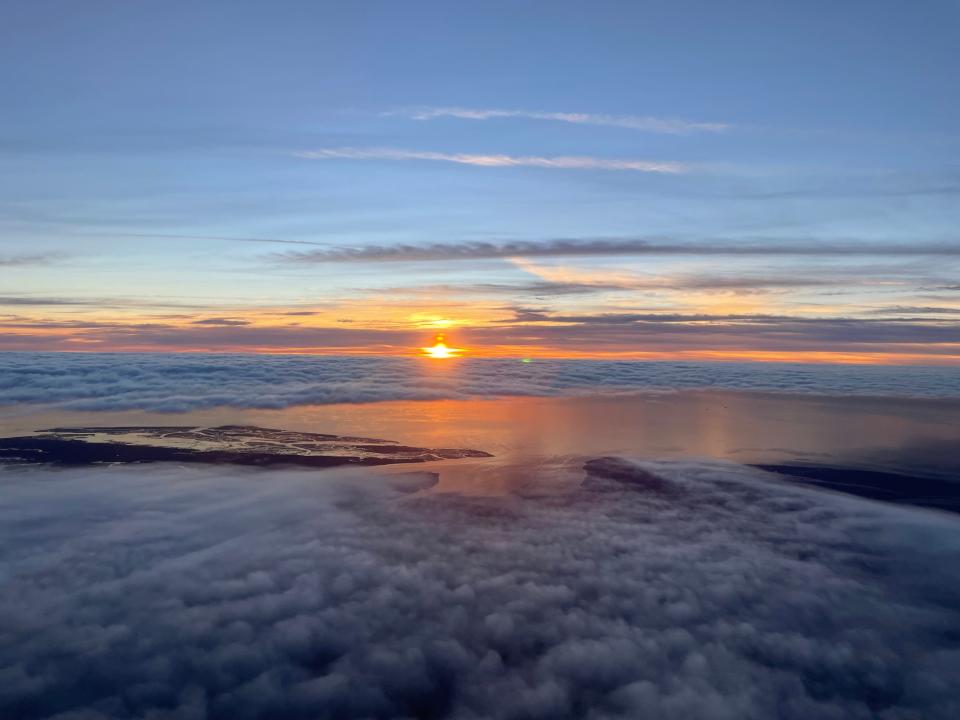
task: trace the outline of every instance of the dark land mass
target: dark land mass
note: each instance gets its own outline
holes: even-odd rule
[[[949,480],[850,468],[810,465],[775,465],[759,464],[752,467],[779,474],[792,481],[881,501],[932,508],[951,512],[960,513],[960,483]]]
[[[451,448],[432,449],[400,445],[393,441],[281,430],[251,426],[226,425],[210,428],[178,426],[55,428],[30,436],[0,438],[0,462],[72,466],[102,463],[137,463],[174,462],[260,466],[291,465],[319,468],[353,465],[375,465],[425,462],[435,460],[491,456],[483,451]]]
[[[754,464],[752,467],[780,475],[788,481],[886,502],[931,508],[960,514],[960,483],[949,480],[835,466]],[[674,495],[682,493],[682,489],[664,478],[619,457],[602,457],[587,461],[584,466],[586,474],[583,484],[593,489],[603,490],[611,481],[621,488],[626,487],[641,492],[663,495]]]
[[[447,448],[432,449],[398,444],[394,441],[236,425],[210,427],[184,426],[157,426],[52,428],[27,436],[0,438],[0,463],[82,466],[103,463],[145,463],[168,462],[262,466],[298,466],[316,468],[416,463],[447,459],[491,457],[489,453],[469,449]],[[834,466],[807,464],[756,464],[752,467],[779,474],[789,481],[882,501],[960,513],[960,483],[954,480]],[[585,467],[589,482],[620,480],[622,472],[627,472],[631,483],[647,491],[674,492],[675,488],[661,487],[662,482],[654,476],[637,479],[635,467],[624,471],[614,458],[601,458],[589,461]]]

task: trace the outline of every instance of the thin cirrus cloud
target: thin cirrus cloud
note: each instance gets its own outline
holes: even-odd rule
[[[632,115],[561,112],[549,112],[501,109],[486,109],[455,107],[426,107],[393,111],[383,114],[404,116],[416,120],[431,120],[439,118],[451,118],[473,120],[482,120],[506,118],[561,122],[572,124],[623,128],[656,133],[682,135],[700,132],[720,133],[731,128],[729,124],[717,122],[698,122],[672,118]]]
[[[675,162],[609,158],[590,156],[541,156],[494,154],[449,153],[378,147],[368,148],[343,147],[339,148],[325,148],[293,153],[297,157],[313,160],[373,160],[406,161],[413,160],[443,162],[484,167],[534,167],[550,169],[631,171],[666,174],[678,174],[686,172],[691,168],[687,165]]]

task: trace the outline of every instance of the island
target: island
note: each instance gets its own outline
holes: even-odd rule
[[[403,445],[394,441],[361,437],[342,436],[241,425],[224,425],[214,427],[164,426],[49,428],[32,435],[0,438],[0,462],[24,464],[44,464],[72,466],[106,463],[141,463],[170,462],[266,466],[289,465],[323,468],[351,465],[366,466],[466,458],[491,457],[489,453],[477,450],[449,448],[432,449]]]

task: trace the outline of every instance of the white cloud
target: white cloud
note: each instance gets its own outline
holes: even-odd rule
[[[139,409],[162,412],[179,412],[209,407],[278,408],[307,404],[356,403],[395,400],[461,399],[502,396],[560,396],[587,393],[611,393],[709,388],[803,393],[956,397],[960,395],[954,367],[837,366],[788,364],[542,360],[527,364],[511,359],[458,359],[457,373],[436,373],[420,359],[378,357],[215,355],[198,354],[0,353],[0,406],[50,404],[81,410],[116,410]]]
[[[730,124],[714,122],[697,122],[671,118],[662,118],[649,116],[559,112],[544,112],[517,110],[466,108],[463,107],[428,107],[395,111],[384,114],[391,115],[400,115],[418,120],[428,120],[445,117],[474,120],[483,120],[501,118],[514,118],[562,122],[574,124],[615,127],[665,134],[689,134],[699,132],[722,132],[730,128]]]
[[[399,496],[367,472],[242,471],[236,468],[106,467],[67,471],[22,468],[4,470],[0,519],[0,716],[14,718],[291,720],[295,718],[655,718],[666,720],[944,719],[958,716],[959,653],[955,629],[960,623],[959,518],[788,487],[756,471],[729,464],[605,462],[586,486],[574,469],[540,464],[513,496],[469,497],[435,492]]]
[[[343,147],[312,150],[293,153],[298,157],[315,160],[345,159],[354,160],[389,160],[400,161],[411,160],[436,161],[487,167],[533,167],[558,169],[635,171],[653,173],[676,174],[685,172],[690,168],[682,163],[626,159],[616,159],[587,156],[558,156],[550,157],[521,155],[449,153],[388,148],[366,148]]]

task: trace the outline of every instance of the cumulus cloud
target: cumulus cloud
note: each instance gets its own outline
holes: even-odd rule
[[[429,120],[446,117],[459,119],[482,120],[505,118],[551,121],[582,125],[614,127],[658,133],[682,135],[700,132],[718,133],[730,129],[730,124],[714,122],[697,122],[680,119],[633,115],[534,111],[454,107],[422,107],[384,113],[390,115],[401,115],[417,120]]]
[[[559,396],[583,393],[658,392],[675,389],[710,388],[807,393],[960,397],[956,370],[949,367],[913,367],[727,363],[542,360],[524,364],[514,359],[462,359],[440,374],[424,360],[409,358],[326,356],[267,356],[184,354],[116,354],[0,353],[0,405],[51,404],[82,410],[116,410],[139,409],[162,412],[175,412],[214,407],[279,408],[304,404],[356,403],[395,400],[465,399],[504,396]]]
[[[295,718],[655,718],[662,720],[948,719],[959,714],[960,654],[955,629],[960,624],[959,519],[785,486],[754,470],[714,463],[634,463],[606,460],[584,486],[581,472],[548,462],[511,495],[466,497],[435,491],[401,496],[364,473],[108,467],[69,472],[6,470],[0,515],[0,716],[14,718],[291,720]]]
[[[343,147],[296,152],[294,156],[314,160],[346,159],[351,160],[391,160],[398,161],[411,160],[436,161],[487,167],[535,167],[553,169],[608,170],[674,174],[684,172],[689,168],[682,163],[631,159],[619,159],[588,156],[556,156],[550,157],[522,155],[454,153],[387,148],[365,148]]]

